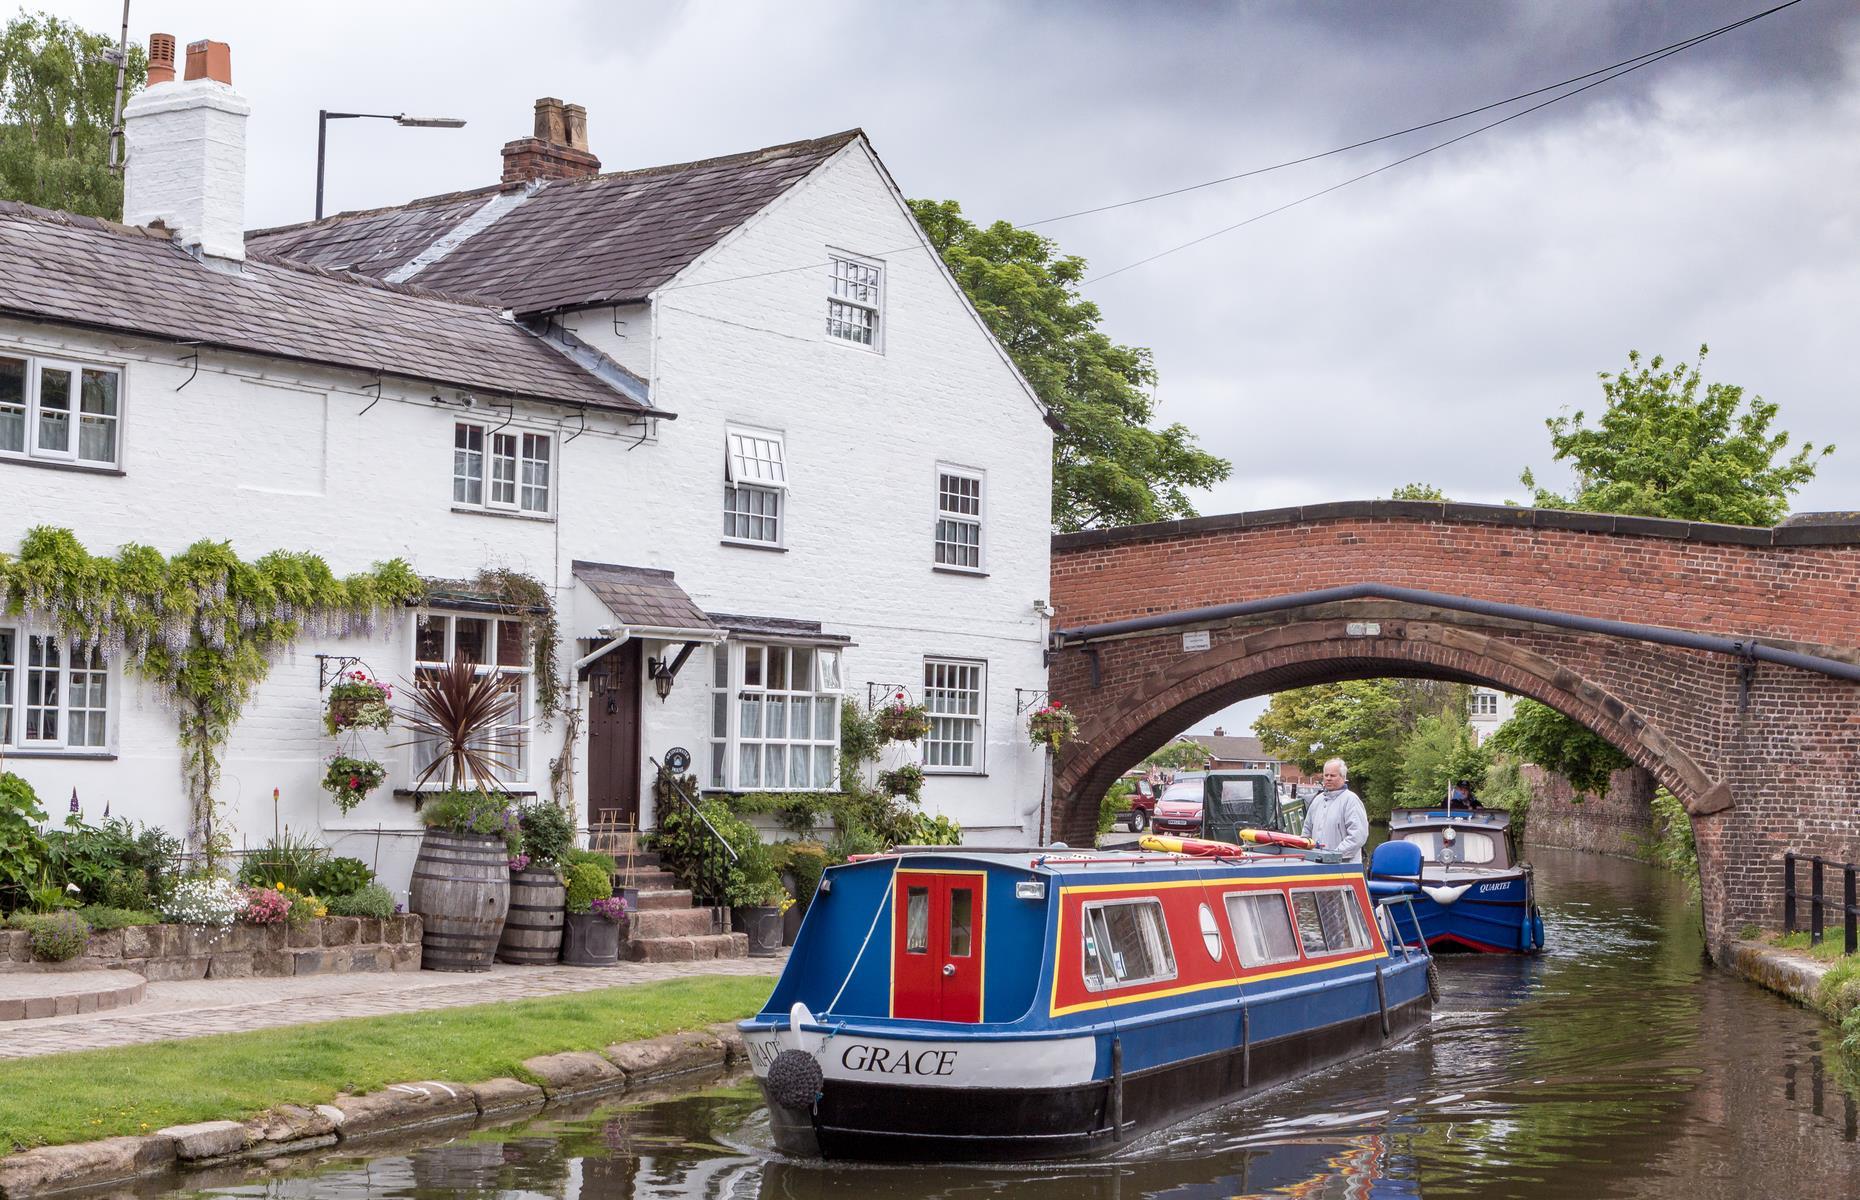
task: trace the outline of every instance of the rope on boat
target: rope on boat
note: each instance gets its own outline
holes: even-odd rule
[[[889,906],[893,893],[893,883],[901,860],[893,858],[892,869],[865,937],[839,989],[821,1014],[822,1018],[832,1013],[854,975],[876,929],[876,925]]]

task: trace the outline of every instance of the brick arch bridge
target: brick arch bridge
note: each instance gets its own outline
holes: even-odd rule
[[[1388,675],[1484,684],[1537,699],[1583,722],[1649,770],[1687,806],[1697,838],[1709,945],[1744,923],[1777,924],[1781,853],[1786,849],[1860,861],[1860,520],[1853,514],[1769,529],[1489,506],[1375,500],[1284,509],[1056,536],[1052,556],[1055,652],[1050,669],[1050,692],[1079,713],[1082,737],[1055,764],[1054,836],[1077,845],[1090,839],[1098,799],[1117,776],[1192,723],[1242,698],[1322,682]]]

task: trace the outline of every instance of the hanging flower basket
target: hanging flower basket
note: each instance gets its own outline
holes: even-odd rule
[[[386,769],[380,762],[343,756],[339,756],[330,761],[322,786],[331,793],[335,803],[342,813],[347,814],[371,791],[380,786],[385,781]]]
[[[879,708],[873,716],[880,743],[900,742],[917,742],[927,734],[930,728],[927,710],[924,706],[907,704],[901,694],[890,703]]]
[[[324,719],[326,731],[332,736],[361,729],[387,729],[391,723],[393,714],[388,702],[392,699],[392,689],[368,676],[365,671],[355,670],[331,686]]]
[[[1054,701],[1030,713],[1028,731],[1031,744],[1057,752],[1078,737],[1078,725],[1075,715],[1060,702]]]
[[[877,785],[882,795],[903,796],[913,803],[918,803],[925,777],[922,767],[913,763],[907,763],[893,770],[879,772],[876,778]]]

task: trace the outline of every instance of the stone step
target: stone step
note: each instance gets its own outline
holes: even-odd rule
[[[748,935],[738,933],[644,939],[631,941],[622,947],[622,953],[631,961],[654,962],[669,962],[748,958]]]
[[[654,890],[670,890],[680,887],[676,877],[671,872],[656,868],[651,869],[635,871],[630,878],[623,872],[615,875],[614,882],[616,887],[625,886],[638,887],[641,891]]]
[[[146,981],[143,976],[126,970],[80,969],[8,973],[0,979],[0,1022],[100,1012],[136,1004],[143,1001]]]
[[[642,890],[639,894],[638,909],[643,910],[670,909],[690,909],[694,902],[692,894],[687,890],[672,888],[661,890]]]
[[[638,940],[650,940],[654,938],[709,935],[715,932],[711,910],[687,907],[644,909],[631,914],[629,936]]]

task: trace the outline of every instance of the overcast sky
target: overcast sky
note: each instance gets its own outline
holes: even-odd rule
[[[1111,338],[1155,350],[1160,419],[1183,422],[1235,466],[1233,478],[1197,500],[1203,513],[1385,495],[1404,482],[1426,481],[1465,501],[1521,499],[1521,467],[1560,487],[1542,421],[1565,408],[1598,408],[1597,372],[1621,367],[1630,348],[1683,356],[1710,342],[1707,377],[1739,383],[1777,403],[1796,438],[1841,445],[1794,507],[1860,510],[1860,437],[1854,365],[1860,330],[1860,4],[1807,0],[1750,26],[1297,208],[1088,287]],[[608,171],[685,161],[862,126],[908,196],[958,199],[973,219],[1028,222],[1243,171],[1442,117],[1636,56],[1769,7],[1763,0],[1177,4],[569,2],[219,3],[133,0],[131,37],[158,31],[231,43],[235,86],[251,100],[248,225],[307,220],[312,208],[317,108],[466,117],[463,131],[420,130],[367,121],[332,125],[327,209],[361,209],[495,182],[502,142],[529,134],[533,98],[548,94],[587,106],[592,147]],[[1521,106],[1271,174],[1040,228],[1101,272],[1115,269],[1416,151]],[[113,34],[122,16],[118,0],[64,0],[40,6]]]

